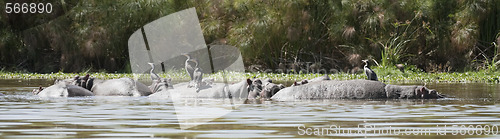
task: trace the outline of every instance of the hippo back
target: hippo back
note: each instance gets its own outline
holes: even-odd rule
[[[36,95],[43,97],[66,97],[85,96],[93,96],[94,94],[88,90],[79,86],[68,84],[67,84],[64,82],[59,82],[42,90],[40,92],[36,92]]]
[[[37,95],[43,97],[68,97],[68,90],[66,88],[66,84],[63,82],[57,82],[57,83],[42,90],[35,95]]]
[[[68,97],[83,96],[93,96],[94,94],[90,91],[82,87],[75,85],[66,85],[67,93],[68,93]]]
[[[415,91],[417,88],[418,87],[414,85],[410,86],[392,85],[391,86],[390,84],[385,87],[386,93],[388,98],[400,99],[405,98],[416,98],[417,95]]]
[[[383,83],[378,81],[364,80],[349,80],[345,81],[325,80],[311,83],[299,86],[284,88],[274,95],[271,99],[281,101],[291,101],[299,99],[370,99],[387,98],[384,87],[387,86]]]
[[[444,98],[445,96],[438,93],[437,91],[429,89],[424,86],[410,85],[411,86],[399,85],[387,85],[385,88],[387,93],[387,97],[389,98],[404,99],[433,99]]]
[[[95,80],[91,91],[97,96],[141,96],[141,94],[138,90],[134,80],[129,78],[122,78],[118,79],[105,80],[101,83],[96,84]]]

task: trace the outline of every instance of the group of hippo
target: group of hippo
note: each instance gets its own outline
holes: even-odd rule
[[[268,79],[261,81],[258,79],[254,79],[250,84],[251,86],[249,90],[249,99],[256,98],[270,98],[271,100],[286,101],[290,101],[302,99],[433,99],[444,98],[444,96],[435,91],[424,86],[410,85],[409,86],[384,84],[384,83],[374,80],[365,80],[361,79],[353,80],[331,80],[328,75],[325,75],[320,77],[309,80],[306,79],[298,82],[294,82],[290,87],[285,87],[281,84],[278,85],[273,83]],[[259,87],[260,83],[263,86]]]
[[[149,96],[155,92],[159,92],[167,90],[171,81],[170,79],[160,78],[156,80],[153,80],[152,84],[149,86],[130,78],[123,78],[117,79],[103,80],[91,77],[87,73],[87,75],[83,77],[77,76],[71,79],[57,80],[55,81],[54,85],[47,87],[48,88],[39,87],[39,89],[34,89],[33,92],[35,95],[47,97],[65,97],[88,96]]]
[[[199,90],[188,87],[189,83],[180,83],[172,86],[171,79],[161,78],[153,80],[152,84],[148,86],[131,78],[126,78],[103,80],[91,77],[87,74],[85,77],[77,76],[70,79],[56,80],[54,85],[44,88],[34,89],[33,93],[40,96],[55,97],[95,96],[148,96],[153,98],[164,97],[179,96],[187,98],[224,98],[261,99],[268,99],[280,101],[290,101],[302,99],[399,99],[431,99],[444,98],[437,91],[429,89],[424,86],[410,85],[411,86],[385,84],[379,81],[358,79],[359,80],[331,80],[328,75],[309,80],[303,80],[295,83],[289,87],[286,87],[282,84],[274,84],[271,79],[247,79],[243,81],[229,85],[220,83],[207,84]]]

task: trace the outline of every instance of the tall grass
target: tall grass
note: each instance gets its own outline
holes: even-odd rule
[[[495,43],[497,42],[493,42],[494,55],[491,59],[490,61],[490,59],[486,57],[485,60],[485,65],[487,66],[486,69],[489,72],[495,72],[499,70],[498,66],[500,63],[500,61],[498,61],[498,58],[500,54],[498,52],[498,45]]]

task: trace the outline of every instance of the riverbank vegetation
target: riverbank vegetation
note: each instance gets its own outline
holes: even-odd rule
[[[0,69],[7,72],[2,73],[1,78],[21,77],[32,78],[51,78],[72,76],[72,72],[96,72],[97,77],[131,76],[128,58],[127,42],[130,35],[144,25],[159,18],[178,11],[192,7],[196,8],[202,30],[207,44],[227,44],[240,48],[247,71],[253,71],[248,76],[267,76],[281,80],[294,80],[317,75],[315,74],[294,74],[262,73],[264,69],[336,69],[340,74],[329,73],[334,77],[342,79],[363,78],[359,71],[363,65],[361,59],[372,59],[381,64],[375,70],[383,81],[466,81],[493,82],[498,80],[499,60],[498,44],[500,43],[500,1],[488,0],[461,0],[457,1],[425,0],[416,1],[412,0],[360,0],[344,1],[298,0],[276,1],[258,0],[248,1],[244,0],[226,1],[193,0],[189,1],[179,0],[128,0],[114,1],[86,0],[76,1],[42,0],[37,2],[50,2],[54,7],[54,12],[50,14],[0,14]],[[396,64],[414,68],[416,72],[394,73]],[[50,73],[60,71],[65,73],[51,75],[45,74],[23,74],[27,73]],[[102,72],[120,74],[98,75]],[[10,2],[18,1],[0,1],[0,5]]]
[[[439,73],[429,73],[414,71],[408,71],[402,72],[398,69],[394,68],[391,69],[375,68],[373,69],[378,75],[379,80],[386,83],[500,83],[500,72],[490,72],[486,71],[472,72],[461,72],[447,73],[443,72]],[[131,78],[147,80],[151,80],[149,74],[137,75],[139,74],[121,73],[62,73],[62,72],[42,74],[38,73],[20,73],[4,72],[0,71],[0,79],[13,79],[20,80],[43,79],[55,80],[56,79],[67,79],[88,74],[92,77],[95,77],[101,79],[114,79],[126,77]],[[254,77],[263,79],[268,78],[272,79],[277,82],[288,83],[288,84],[305,79],[310,79],[323,76],[323,74],[308,73],[300,74],[270,73],[266,73],[256,72],[252,73],[222,72],[216,72],[218,73],[204,75],[204,78],[213,78],[217,82],[224,82],[225,80],[229,82],[237,82],[247,78],[254,78]],[[189,81],[189,76],[183,71],[172,71],[165,73],[160,73],[160,77],[172,78],[173,82]],[[366,75],[362,73],[353,74],[349,73],[337,73],[335,74],[328,74],[332,80],[366,79]]]

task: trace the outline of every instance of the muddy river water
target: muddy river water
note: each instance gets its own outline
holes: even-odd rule
[[[215,100],[194,100],[177,102],[167,99],[154,99],[146,97],[92,97],[58,98],[40,98],[31,94],[31,90],[35,89],[40,84],[47,85],[53,82],[48,80],[0,80],[0,92],[6,95],[0,97],[0,138],[99,138],[103,137],[116,138],[186,137],[191,138],[270,138],[274,137],[295,138],[340,137],[412,137],[416,136],[437,137],[463,137],[496,138],[500,137],[500,85],[496,84],[472,83],[430,83],[426,86],[453,97],[451,98],[432,100],[309,100],[289,102],[266,101],[247,104],[237,104],[242,101]],[[196,107],[193,112],[180,115],[182,109]],[[213,117],[204,117],[211,114]]]

